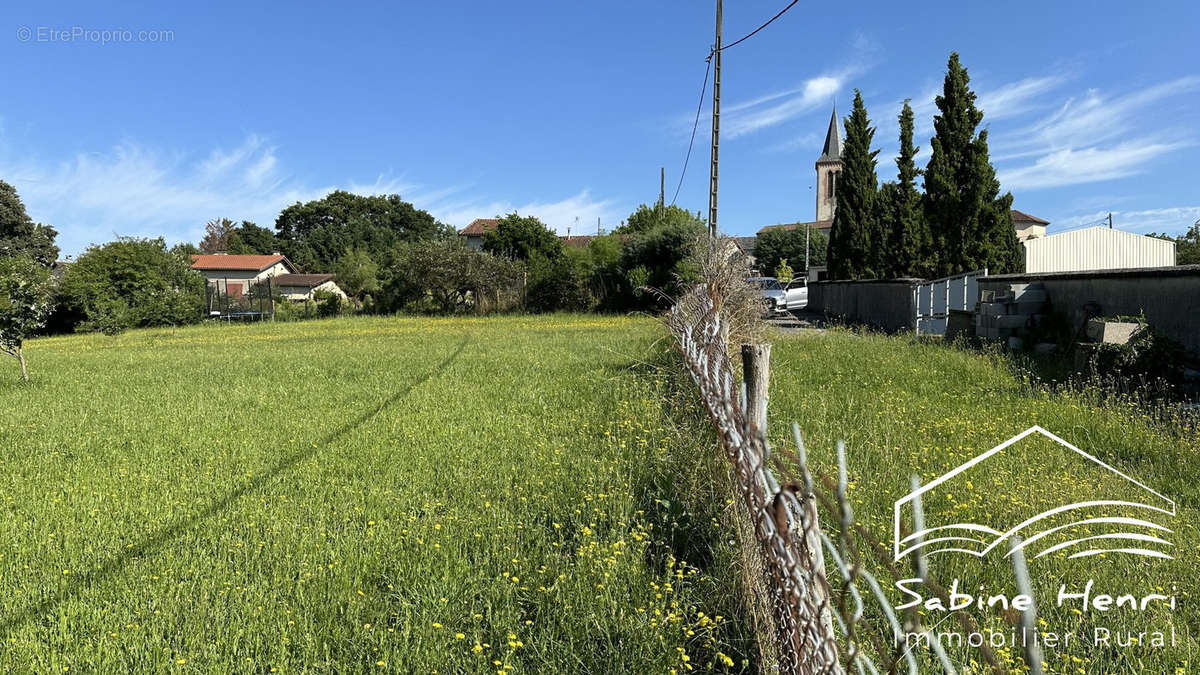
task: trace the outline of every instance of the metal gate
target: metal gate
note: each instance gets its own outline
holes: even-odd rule
[[[964,310],[973,311],[979,297],[978,278],[988,274],[987,267],[979,270],[923,282],[916,287],[916,330],[918,334],[945,334],[948,317],[951,310]]]

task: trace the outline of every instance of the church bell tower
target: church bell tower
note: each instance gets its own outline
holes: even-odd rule
[[[817,160],[815,166],[817,174],[816,189],[816,221],[829,221],[833,219],[836,206],[836,194],[838,178],[842,167],[842,149],[836,111],[836,106],[832,113],[821,156]]]

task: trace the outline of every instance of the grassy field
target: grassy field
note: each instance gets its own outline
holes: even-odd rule
[[[474,319],[367,319],[138,331],[118,337],[72,336],[33,341],[27,350],[33,382],[0,384],[0,509],[0,663],[5,671],[358,672],[661,672],[743,667],[754,642],[735,619],[731,534],[720,529],[725,500],[716,494],[711,446],[676,427],[662,398],[667,386],[647,360],[662,359],[662,330],[651,320],[584,317]]]
[[[1199,439],[1194,432],[1151,424],[1132,407],[1116,403],[1101,405],[1079,394],[1053,394],[1014,375],[1001,358],[900,338],[835,331],[828,334],[778,339],[772,356],[771,437],[776,446],[792,446],[790,424],[796,419],[804,432],[812,463],[827,476],[836,476],[835,442],[847,440],[852,502],[858,519],[890,551],[892,543],[893,503],[908,493],[911,474],[928,482],[1033,425],[1041,426],[1175,501],[1179,511],[1169,521],[1172,561],[1116,553],[1073,559],[1055,555],[1029,560],[1042,631],[1074,634],[1074,641],[1044,649],[1049,672],[1081,673],[1190,673],[1195,662],[1200,618],[1195,602],[1195,582],[1200,560]],[[1113,474],[1048,441],[1031,439],[975,468],[926,503],[930,523],[1012,518],[1074,500],[1139,498],[1139,491]],[[957,577],[968,594],[1016,594],[1012,571],[1000,551],[982,561],[957,553],[936,554],[929,558],[932,574],[947,586]],[[1153,601],[1145,610],[1084,608],[1078,600],[1056,605],[1061,584],[1078,593],[1091,578],[1095,594],[1175,595],[1175,610]],[[1011,618],[997,608],[965,609],[983,628],[1011,634]],[[982,672],[978,650],[952,649],[961,672]],[[925,626],[963,630],[943,612],[925,611]],[[1093,644],[1097,627],[1111,630],[1110,644]],[[1117,631],[1132,631],[1137,643],[1117,645]],[[998,648],[999,657],[1015,664],[1020,650]],[[894,606],[909,599],[885,580]],[[882,561],[865,555],[862,562],[882,574]],[[1166,633],[1167,646],[1150,644],[1155,631]],[[826,513],[824,527],[833,533],[833,519]]]

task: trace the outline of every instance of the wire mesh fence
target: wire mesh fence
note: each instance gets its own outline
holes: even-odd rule
[[[955,662],[964,662],[962,653],[953,658],[931,627],[922,626],[921,617],[913,608],[898,614],[879,579],[890,584],[902,579],[920,579],[929,591],[948,604],[949,593],[930,571],[921,546],[901,561],[856,520],[849,493],[847,449],[838,443],[836,479],[811,472],[799,424],[792,424],[794,449],[774,453],[766,435],[768,349],[751,346],[743,351],[745,383],[740,381],[731,358],[731,337],[745,334],[740,324],[747,295],[730,289],[739,273],[726,268],[728,258],[717,245],[702,265],[708,281],[680,297],[665,319],[726,455],[761,558],[764,590],[769,602],[774,666],[784,674],[934,672],[957,673]],[[1022,661],[1013,664],[998,656],[986,642],[968,646],[989,671],[1004,674],[1014,668],[1041,674],[1043,661],[1035,639],[1036,609],[1032,606],[1015,619],[1021,631]],[[1018,591],[1029,594],[1030,582],[1018,539],[1011,557]],[[900,525],[903,536],[923,529],[924,512],[918,498],[913,508],[913,522]],[[979,632],[981,628],[967,612],[952,613],[964,631]],[[820,518],[832,519],[834,527],[821,528]],[[914,491],[920,486],[916,477],[911,478]]]
[[[260,320],[270,318],[274,315],[275,290],[270,278],[260,280],[219,278],[207,280],[206,289],[206,317],[233,320]]]

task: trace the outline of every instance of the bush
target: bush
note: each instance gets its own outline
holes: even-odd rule
[[[1086,374],[1121,391],[1132,391],[1141,390],[1152,395],[1169,395],[1183,383],[1183,372],[1190,362],[1190,358],[1183,346],[1157,332],[1141,317],[1134,319],[1142,325],[1125,344],[1103,343],[1082,347],[1088,349]]]
[[[179,325],[199,322],[204,308],[205,279],[190,267],[191,261],[181,252],[169,251],[163,239],[122,238],[106,244],[88,248],[68,270],[60,288],[60,300],[64,303],[63,314],[83,317],[74,329],[115,334],[128,328]]]
[[[344,310],[344,304],[341,296],[332,292],[323,290],[316,290],[314,294],[318,316],[322,318],[334,317],[342,314]]]
[[[408,311],[438,313],[472,312],[483,313],[503,310],[520,305],[526,265],[518,261],[467,248],[461,240],[431,240],[399,245],[391,253],[382,270],[382,290],[376,301],[383,311]]]
[[[316,318],[318,314],[317,304],[313,300],[295,301],[290,300],[278,295],[274,300],[274,320],[285,322],[301,321]]]

